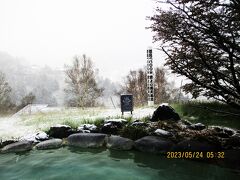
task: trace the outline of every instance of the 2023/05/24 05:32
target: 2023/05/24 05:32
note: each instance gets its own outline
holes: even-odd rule
[[[183,152],[174,151],[170,151],[166,153],[166,158],[171,159],[182,159],[180,158],[187,159],[215,159],[213,158],[220,159],[224,159],[224,152],[222,151],[217,152],[209,151],[206,152],[202,151],[191,151],[193,152],[189,151]]]

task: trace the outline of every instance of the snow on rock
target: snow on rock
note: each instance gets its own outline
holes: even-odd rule
[[[97,126],[93,124],[84,124],[80,126],[79,125],[78,130],[82,131],[86,130],[91,131],[95,131],[97,128]]]
[[[160,106],[169,106],[169,104],[167,103],[161,103]]]
[[[169,132],[165,130],[161,129],[157,129],[157,131],[156,129],[154,133],[157,135],[164,137],[169,137],[173,135]]]
[[[37,142],[41,141],[46,140],[49,138],[47,134],[44,132],[37,132],[39,133],[30,134],[26,135],[21,138],[20,137],[20,141],[24,141],[24,140],[28,141]]]
[[[108,119],[103,122],[105,123],[125,123],[128,121],[124,119]]]
[[[170,120],[179,121],[180,119],[180,117],[171,106],[165,105],[161,104],[154,112],[152,116],[151,121],[154,122],[161,120]]]
[[[202,130],[206,128],[206,126],[204,124],[200,123],[195,123],[197,124],[192,124],[189,126],[188,127],[189,129],[196,130]]]
[[[70,128],[68,129],[72,128],[68,125],[59,124],[52,126],[50,127],[53,128],[55,127],[58,128]]]
[[[131,122],[131,126],[138,127],[146,127],[147,125],[148,124],[139,120],[135,120],[132,124]]]

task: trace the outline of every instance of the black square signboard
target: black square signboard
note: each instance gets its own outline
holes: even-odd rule
[[[131,115],[132,114],[133,108],[133,95],[129,94],[125,95],[121,95],[120,98],[121,106],[121,110],[122,114],[126,111],[131,111]]]

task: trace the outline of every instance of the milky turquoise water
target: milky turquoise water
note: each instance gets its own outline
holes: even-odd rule
[[[25,180],[43,180],[47,179],[66,180],[123,180],[133,180],[137,179],[142,180],[146,180],[150,179],[157,180],[208,180],[208,179],[215,180],[225,180],[240,179],[240,172],[238,171],[204,163],[187,160],[179,160],[167,159],[163,156],[157,155],[146,154],[138,152],[132,152],[110,151],[105,149],[97,150],[82,149],[82,151],[66,147],[55,150],[30,151],[30,152],[22,154],[0,154],[0,180],[9,180],[14,179]]]

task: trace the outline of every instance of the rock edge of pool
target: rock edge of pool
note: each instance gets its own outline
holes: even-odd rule
[[[146,154],[150,153],[165,157],[167,159],[185,159],[199,161],[214,164],[225,167],[240,170],[240,132],[239,130],[226,127],[214,126],[206,126],[201,123],[196,123],[194,124],[186,120],[182,120],[172,107],[164,105],[160,105],[154,112],[148,122],[139,120],[137,120],[130,122],[125,119],[106,119],[97,125],[93,124],[83,124],[77,128],[72,128],[67,125],[60,124],[53,126],[46,132],[40,132],[27,135],[18,139],[9,139],[0,143],[1,153],[15,153],[24,152],[32,150],[44,150],[60,148],[60,147],[67,146],[78,148],[91,148],[95,149],[100,148],[104,148],[121,151],[128,151],[132,150],[136,151],[140,151]]]

